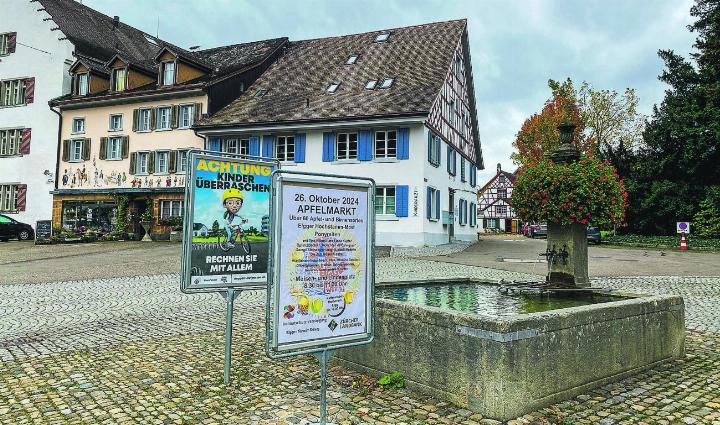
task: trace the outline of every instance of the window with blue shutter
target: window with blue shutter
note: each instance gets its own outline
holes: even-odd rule
[[[449,174],[455,176],[456,174],[456,151],[451,147],[453,146],[448,145],[447,148],[447,159],[448,161],[447,166],[447,170]]]
[[[461,162],[460,160],[461,168],[461,182],[465,182],[466,181],[465,166],[465,159],[462,155],[461,157]]]
[[[397,141],[396,158],[399,160],[404,160],[409,159],[409,128],[400,128],[397,133]]]
[[[294,162],[299,163],[305,163],[306,133],[300,133],[295,135],[294,158]]]
[[[469,210],[470,222],[470,226],[474,227],[475,225],[476,227],[477,217],[477,213],[476,204],[472,202],[470,204]]]
[[[259,137],[255,136],[251,136],[249,139],[249,147],[248,154],[251,156],[260,156],[260,141]]]
[[[471,164],[470,167],[470,183],[471,187],[475,187],[476,185],[476,179],[477,169],[475,164]]]
[[[426,191],[426,218],[428,219],[432,219],[432,205],[433,207],[432,199],[434,195],[432,187],[428,187]]]
[[[408,197],[409,187],[406,185],[399,185],[395,187],[396,191],[396,217],[408,217]]]
[[[220,152],[221,148],[221,139],[219,138],[212,138],[208,140],[208,150],[214,152]]]
[[[275,140],[274,136],[266,135],[267,136],[263,136],[262,143],[262,157],[267,158],[273,158],[273,152],[274,140]]]
[[[334,161],[335,157],[335,138],[333,132],[323,132],[323,152],[322,161],[326,162],[330,162]]]
[[[358,136],[358,159],[361,161],[367,161],[372,160],[373,155],[372,153],[373,149],[372,132],[369,130],[360,130]]]
[[[440,220],[440,192],[439,190],[435,190],[435,216],[436,220]]]

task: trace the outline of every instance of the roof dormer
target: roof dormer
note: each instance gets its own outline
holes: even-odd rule
[[[174,50],[166,46],[161,49],[156,56],[154,60],[158,63],[159,71],[158,86],[164,87],[181,84],[212,73],[212,68],[193,57],[187,52]]]
[[[120,56],[116,54],[106,63],[106,67],[110,69],[110,90],[114,92],[121,92],[134,89],[153,83],[156,78],[156,73],[143,66],[136,65]]]
[[[109,75],[104,69],[104,65],[88,59],[80,58],[70,67],[69,71],[72,77],[72,86],[71,90],[73,96],[84,96],[104,91],[109,88]]]

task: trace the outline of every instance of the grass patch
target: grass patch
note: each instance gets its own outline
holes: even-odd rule
[[[214,243],[218,242],[218,238],[209,236],[210,237],[193,237],[191,242],[198,243]],[[261,242],[268,241],[268,237],[260,235],[246,235],[250,242]]]

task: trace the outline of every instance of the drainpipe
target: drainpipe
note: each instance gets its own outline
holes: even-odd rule
[[[61,154],[61,150],[62,142],[61,144],[62,132],[61,134],[63,119],[62,115],[59,110],[55,110],[51,104],[50,106],[50,110],[58,115],[59,119],[57,138],[56,160],[54,188],[57,190],[58,188],[58,180]]]
[[[57,138],[56,161],[54,180],[54,189],[57,190],[58,188],[58,182],[61,155],[62,137],[62,132],[61,134],[63,120],[62,115],[59,110],[55,110],[49,102],[49,107],[51,111],[57,114],[59,118]],[[51,221],[52,219],[52,203],[51,205]],[[51,227],[55,224],[51,222]]]

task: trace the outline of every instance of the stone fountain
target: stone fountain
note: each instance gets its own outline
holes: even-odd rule
[[[545,281],[549,287],[572,288],[586,288],[590,286],[588,271],[588,246],[586,232],[586,226],[576,222],[568,225],[548,222],[547,227],[547,251],[542,255],[546,256],[548,263],[548,273]],[[557,164],[566,164],[578,161],[580,157],[580,152],[573,142],[573,135],[576,125],[567,123],[559,125],[560,135],[560,147],[550,154],[549,158]]]

